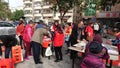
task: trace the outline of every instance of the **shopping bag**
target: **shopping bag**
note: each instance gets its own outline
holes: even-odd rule
[[[16,64],[17,63],[18,63],[23,61],[23,57],[22,53],[17,53],[19,54],[14,54],[13,53],[12,58]]]
[[[18,46],[13,46],[12,49],[12,58],[15,63],[18,63],[23,61],[23,58],[21,46],[20,46],[16,45]]]
[[[50,46],[49,45],[45,52],[45,56],[51,56],[52,55],[52,51]]]
[[[15,54],[22,53],[22,51],[21,46],[17,45],[15,46],[13,46],[12,49],[12,54]]]
[[[0,59],[0,68],[14,68],[14,61],[10,58],[8,59]]]

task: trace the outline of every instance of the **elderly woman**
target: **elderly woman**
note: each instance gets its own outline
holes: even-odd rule
[[[101,43],[102,43],[102,39],[100,35],[98,34],[94,36],[93,41],[88,43],[86,46],[85,52],[85,56],[80,66],[82,67],[80,68],[106,68],[104,63],[102,59],[108,59],[109,57],[107,50],[105,47],[103,47]]]

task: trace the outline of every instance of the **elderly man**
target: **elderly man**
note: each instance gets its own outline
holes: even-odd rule
[[[40,58],[40,51],[42,50],[40,50],[42,46],[42,42],[44,34],[47,34],[48,33],[47,29],[43,27],[44,28],[38,28],[34,33],[31,39],[31,43],[33,50],[33,55],[35,64],[42,64],[43,63]]]

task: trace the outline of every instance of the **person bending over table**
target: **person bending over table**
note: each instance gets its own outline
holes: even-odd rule
[[[3,35],[1,36],[0,37],[0,59],[2,55],[2,48],[1,47],[4,46],[5,46],[5,58],[9,58],[9,55],[13,45],[14,47],[17,43],[17,39],[13,36],[7,35]]]

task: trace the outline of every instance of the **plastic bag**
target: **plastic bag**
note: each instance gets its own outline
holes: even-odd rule
[[[52,55],[52,51],[50,47],[50,46],[46,49],[45,54],[45,56],[51,56]]]

